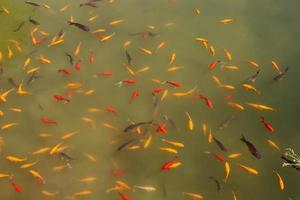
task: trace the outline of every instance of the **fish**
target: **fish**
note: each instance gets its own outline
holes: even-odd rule
[[[184,113],[187,115],[188,119],[188,127],[191,132],[194,128],[194,124],[192,119],[189,113],[187,112]]]
[[[20,31],[23,26],[24,26],[25,22],[23,21],[21,21],[17,28],[13,30],[13,32],[17,32]]]
[[[132,58],[128,51],[126,50],[125,49],[125,53],[127,60],[127,64],[131,66],[132,66]]]
[[[215,183],[217,188],[217,192],[220,192],[222,188],[220,183],[219,180],[218,180],[214,177],[213,176],[209,176],[209,180],[210,179]]]
[[[31,24],[32,22],[32,24],[37,26],[41,24],[37,21],[31,18],[31,16],[29,16],[29,19],[28,19]]]
[[[276,112],[276,109],[273,108],[265,105],[253,103],[248,103],[246,104],[258,110],[265,111],[271,111]]]
[[[150,121],[140,122],[132,124],[128,126],[123,129],[123,132],[127,132],[131,130],[139,127],[145,125],[152,124],[153,122],[153,120]]]
[[[227,149],[222,142],[221,142],[213,136],[213,139],[217,145],[220,149],[221,150],[224,152],[227,152]]]
[[[226,182],[229,176],[230,172],[230,166],[228,161],[226,161],[224,165],[225,169],[225,176],[224,181]]]
[[[68,24],[72,26],[74,26],[86,32],[89,32],[90,30],[91,29],[87,26],[76,22],[68,21]]]
[[[68,53],[65,53],[65,54],[69,59],[70,64],[73,65],[74,63],[74,61],[73,56]]]
[[[195,99],[200,99],[204,100],[204,101],[208,108],[212,109],[213,108],[213,104],[212,100],[205,96],[201,95],[198,95],[193,98]]]
[[[142,186],[134,185],[133,188],[135,188],[143,190],[147,192],[152,192],[156,191],[156,188],[151,186]]]
[[[273,78],[273,80],[277,81],[281,80],[286,76],[289,69],[289,67],[286,67],[285,70],[278,75]]]
[[[260,73],[261,70],[259,69],[260,70],[256,71],[256,73],[248,78],[247,77],[246,82],[256,82],[257,78]]]
[[[162,140],[162,141],[174,146],[179,148],[183,148],[184,146],[184,144],[180,142],[174,141],[163,139]]]
[[[40,7],[41,5],[37,3],[28,1],[24,1],[25,3],[31,5],[31,6]]]
[[[195,193],[187,192],[183,192],[182,194],[189,197],[194,200],[202,200],[204,197],[202,195]]]
[[[15,191],[19,193],[23,191],[23,190],[22,186],[16,183],[15,181],[11,180],[11,184]]]
[[[94,8],[98,8],[99,7],[95,4],[93,4],[95,3],[90,1],[88,2],[87,2],[79,4],[79,8],[80,7],[86,6]]]
[[[172,161],[166,162],[166,163],[162,165],[161,170],[163,171],[170,170],[175,163],[177,163],[177,162],[179,158],[176,156],[171,160]]]
[[[173,52],[170,57],[169,60],[169,64],[168,62],[169,65],[173,64],[176,58],[176,54],[177,53]]]
[[[119,195],[122,200],[131,200],[131,198],[123,193],[119,192],[118,193]]]
[[[247,145],[248,149],[252,155],[256,158],[260,160],[261,159],[262,159],[261,153],[260,153],[256,147],[243,136],[242,137],[240,140]]]
[[[242,169],[251,174],[258,175],[258,171],[257,170],[247,166],[240,164],[238,164]]]
[[[218,21],[223,24],[228,24],[233,22],[235,20],[231,18],[226,18]]]
[[[130,145],[136,141],[136,139],[132,139],[127,141],[126,142],[121,144],[117,149],[117,151],[122,151],[122,150]]]
[[[284,182],[282,178],[279,174],[279,173],[273,170],[274,173],[276,174],[278,181],[279,186],[281,190],[284,190],[285,188],[285,186]]]
[[[266,121],[265,117],[262,116],[261,119],[261,121],[266,129],[270,132],[274,132],[275,130],[272,126],[271,124]]]
[[[57,154],[61,157],[62,160],[71,161],[76,159],[72,157],[67,154],[67,153],[61,151]]]

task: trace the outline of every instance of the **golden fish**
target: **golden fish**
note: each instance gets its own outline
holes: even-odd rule
[[[254,169],[244,165],[238,164],[242,169],[251,174],[258,175],[258,171]]]
[[[34,155],[46,153],[50,151],[52,149],[49,147],[44,147],[42,148],[37,150],[31,153]]]
[[[124,19],[118,19],[120,20],[115,20],[110,22],[109,25],[116,25],[121,23],[125,21]]]
[[[113,33],[112,34],[101,37],[100,40],[102,42],[110,40],[115,34],[115,32]]]
[[[169,153],[178,154],[178,151],[174,149],[165,147],[160,147],[159,149],[163,151],[165,151]]]
[[[184,113],[187,115],[188,119],[188,127],[190,131],[192,131],[194,127],[194,124],[192,119],[189,113],[187,112]]]
[[[2,102],[6,102],[7,100],[6,99],[9,93],[10,93],[15,89],[13,88],[11,89],[10,89],[6,91],[1,94],[0,95],[0,99]]]
[[[173,52],[170,57],[169,61],[169,65],[173,64],[174,60],[175,62],[176,57],[176,53]]]
[[[140,51],[146,55],[152,55],[152,52],[150,50],[143,48],[139,48]]]
[[[6,160],[7,160],[14,163],[21,162],[25,161],[27,159],[25,158],[21,158],[13,156],[6,156]]]
[[[183,192],[183,195],[190,197],[194,200],[200,200],[204,198],[202,195],[194,193],[187,192]]]
[[[18,123],[7,123],[9,124],[5,124],[1,126],[1,130],[7,129],[18,125]]]
[[[278,145],[273,141],[269,139],[270,140],[267,140],[270,145],[279,151],[280,151],[280,149]]]
[[[279,186],[281,190],[284,190],[285,186],[284,187],[284,182],[282,178],[279,174],[278,172],[274,171],[273,171],[276,175],[277,177]]]
[[[259,67],[259,63],[258,65],[255,61],[248,60],[247,62],[253,66],[257,68]]]
[[[165,139],[163,139],[161,140],[167,143],[176,147],[183,148],[184,146],[184,144],[179,142],[167,140]]]
[[[226,182],[229,176],[230,172],[230,166],[228,162],[226,161],[224,165],[225,167],[225,180],[224,178],[225,182]]]
[[[226,49],[223,49],[226,57],[228,60],[229,61],[233,60],[232,59],[232,56],[230,52]]]
[[[223,24],[227,24],[232,22],[235,21],[231,18],[226,18],[218,21]]]
[[[55,196],[59,193],[57,192],[51,192],[44,190],[42,190],[41,193],[46,196]]]
[[[145,142],[143,146],[144,149],[146,149],[150,144],[152,140],[152,134],[149,134],[149,138],[148,136],[147,140],[145,140]]]
[[[31,163],[27,163],[20,166],[21,169],[28,168],[32,167],[33,166],[39,162],[38,161]]]
[[[131,45],[132,41],[129,40],[125,42],[124,41],[123,48],[127,49],[125,48],[127,48]]]
[[[275,113],[276,109],[273,108],[268,106],[259,104],[252,103],[248,103],[246,104],[258,110],[263,110],[261,111],[265,110],[270,111],[274,111]]]
[[[95,177],[87,177],[77,180],[80,182],[86,182],[84,183],[93,182],[97,180],[97,178]]]
[[[245,109],[243,106],[237,103],[232,102],[228,102],[228,105],[233,108],[241,111],[244,111]]]

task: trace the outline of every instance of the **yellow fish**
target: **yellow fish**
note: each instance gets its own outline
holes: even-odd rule
[[[143,48],[139,48],[140,51],[146,55],[152,55],[152,52],[150,50]]]
[[[162,147],[158,148],[163,151],[165,151],[169,153],[178,154],[178,151],[172,148]]]
[[[183,192],[183,195],[190,197],[192,198],[190,199],[196,200],[200,200],[204,198],[202,195],[195,193],[187,192]]]
[[[277,73],[281,74],[282,73],[278,65],[275,61],[272,60],[271,62],[272,66],[277,72]]]
[[[246,109],[241,105],[237,103],[231,102],[226,103],[231,107],[238,110],[243,111]]]
[[[162,42],[158,44],[156,48],[156,50],[160,49],[164,47],[165,47],[166,43],[164,42]]]
[[[184,113],[187,115],[188,119],[188,127],[191,132],[194,128],[194,124],[192,119],[189,113],[187,112]]]
[[[215,48],[212,46],[209,47],[209,51],[213,57],[214,55],[215,57],[216,51],[215,53]]]
[[[149,134],[149,138],[148,136],[147,140],[145,140],[145,142],[143,146],[145,150],[148,146],[149,146],[152,140],[152,134]]]
[[[176,147],[183,148],[184,146],[184,144],[179,142],[167,140],[166,139],[162,139],[162,141],[167,143]]]
[[[269,139],[270,140],[267,140],[270,145],[279,151],[280,151],[280,149],[278,145],[273,141]]]
[[[84,183],[93,182],[97,180],[97,178],[95,177],[87,177],[77,180],[80,182],[86,182]]]
[[[46,196],[55,196],[59,193],[57,192],[50,192],[46,190],[42,190],[41,193]]]
[[[234,20],[231,18],[227,18],[219,20],[220,23],[224,24],[228,24],[233,22]]]
[[[173,64],[174,60],[175,62],[176,57],[176,53],[174,52],[173,52],[170,57],[169,61],[169,65]]]
[[[63,144],[61,143],[56,144],[54,147],[53,146],[49,153],[51,155],[56,154],[54,153],[58,153],[58,151],[59,147]]]
[[[6,99],[9,93],[13,91],[15,89],[13,88],[11,89],[10,89],[6,91],[1,94],[0,95],[0,99],[2,102],[6,102],[7,100]]]
[[[226,57],[228,61],[231,61],[232,59],[232,55],[231,54],[227,49],[223,49]]]
[[[96,158],[92,155],[85,153],[84,156],[89,160],[92,162],[97,162]]]
[[[238,157],[242,155],[241,153],[232,153],[234,154],[229,154],[227,157],[231,159],[233,159]]]
[[[13,57],[13,53],[10,47],[11,46],[6,47],[8,48],[8,59],[12,59]]]
[[[125,21],[124,19],[118,19],[120,20],[115,20],[110,22],[109,25],[116,25],[121,23]]]
[[[193,88],[186,92],[177,93],[173,93],[173,96],[182,97],[183,96],[187,96],[193,93],[196,89],[196,87]]]
[[[39,58],[40,63],[43,64],[50,64],[51,62],[51,61],[42,55],[40,55]]]
[[[117,180],[115,183],[116,183],[116,186],[121,187],[119,188],[131,190],[131,186],[130,188],[125,182]]]
[[[78,129],[77,131],[73,131],[69,133],[64,134],[61,138],[62,140],[66,140],[72,137],[79,132]]]
[[[115,32],[113,33],[112,34],[101,37],[100,40],[102,42],[110,40],[115,34]]]
[[[1,126],[1,130],[7,129],[18,125],[18,123],[7,123],[9,124],[5,124]]]
[[[201,13],[199,8],[195,7],[194,10],[197,15],[201,15],[199,14]]]
[[[31,153],[34,155],[46,153],[50,151],[52,149],[49,147],[45,147],[41,148]]]
[[[81,43],[80,41],[76,48],[74,52],[74,56],[78,56],[80,52],[81,44]]]
[[[274,171],[273,171],[276,175],[277,177],[279,186],[281,190],[284,190],[285,187],[284,182],[282,178],[279,174],[278,172]]]
[[[129,40],[125,42],[124,41],[123,48],[127,49],[125,48],[127,48],[131,45],[132,41]]]
[[[22,80],[17,89],[16,93],[20,95],[26,95],[33,94],[31,92],[23,90],[22,88],[23,86],[23,80]]]
[[[44,179],[40,174],[39,172],[33,170],[29,170],[29,172],[32,176],[36,178],[40,181],[45,184],[45,180]]]
[[[243,87],[247,89],[256,93],[256,94],[260,94],[259,93],[256,88],[249,84],[242,84]]]
[[[275,113],[276,109],[273,108],[268,106],[259,104],[251,103],[247,103],[247,105],[248,105],[258,110],[264,111],[262,110],[270,111],[274,111]]]
[[[225,180],[224,178],[225,182],[226,182],[229,176],[230,172],[230,166],[228,162],[226,161],[224,165],[225,169]]]
[[[260,67],[258,66],[260,65],[255,62],[255,61],[248,60],[247,62],[251,65],[255,67],[256,68]]]
[[[28,163],[24,164],[20,166],[21,169],[28,168],[32,167],[33,166],[39,162],[37,160],[36,162]]]
[[[82,190],[82,191],[74,193],[72,196],[73,198],[79,196],[87,196],[92,194],[92,191],[90,190]]]
[[[243,170],[251,174],[258,175],[258,171],[254,169],[244,165],[238,164]]]
[[[6,156],[6,160],[7,160],[14,163],[21,162],[25,161],[27,159],[25,158],[21,158],[13,156]]]

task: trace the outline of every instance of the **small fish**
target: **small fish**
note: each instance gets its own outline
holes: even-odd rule
[[[240,164],[238,164],[242,169],[251,174],[258,175],[258,171],[250,167]]]
[[[176,162],[177,164],[177,162],[179,158],[177,156],[170,161],[164,164],[163,165],[161,168],[161,170],[166,171],[164,170],[168,170],[172,168],[172,164],[173,166]]]
[[[127,60],[128,65],[132,66],[132,58],[128,51],[126,50],[125,49],[125,53]]]
[[[19,193],[23,191],[23,190],[22,186],[16,183],[15,181],[11,180],[11,184],[15,191]]]
[[[228,24],[234,21],[232,18],[226,18],[219,21],[219,22],[223,24]]]
[[[278,75],[273,78],[273,80],[278,81],[283,79],[283,77],[285,77],[289,69],[287,66],[284,71]]]
[[[74,63],[74,61],[73,56],[68,53],[65,53],[65,54],[69,59],[70,64],[73,65]]]
[[[127,141],[119,146],[117,149],[117,151],[120,151],[127,147],[136,141],[135,139],[130,139],[132,140]]]
[[[81,24],[76,22],[68,21],[69,25],[74,26],[86,32],[89,32],[90,30],[90,28],[85,25]]]
[[[41,117],[41,121],[44,123],[49,124],[57,124],[57,122],[49,118],[45,117],[44,117],[42,119]]]
[[[98,8],[99,7],[92,2],[90,0],[89,2],[82,3],[78,6],[80,7],[87,6],[94,8]]]
[[[225,169],[225,177],[224,181],[226,182],[229,176],[230,172],[230,167],[229,162],[226,161],[224,165]]]
[[[270,132],[274,132],[275,130],[272,126],[271,124],[266,121],[265,117],[261,117],[261,121],[266,129]]]
[[[281,190],[284,190],[285,187],[284,182],[282,178],[279,174],[278,172],[274,171],[273,171],[276,175],[277,177],[279,186]]]
[[[123,129],[123,132],[127,132],[131,130],[139,127],[145,125],[152,124],[153,122],[153,120],[150,121],[142,122],[135,123],[130,125]]]
[[[118,193],[122,200],[131,200],[131,198],[123,193],[119,192]]]
[[[227,149],[222,142],[221,142],[213,136],[213,139],[217,145],[220,149],[221,150],[224,152],[227,152]]]
[[[218,124],[218,130],[221,130],[228,127],[230,123],[234,118],[235,120],[235,116],[232,116],[222,122],[219,126]]]
[[[220,183],[219,180],[218,180],[214,177],[213,176],[209,176],[209,180],[210,179],[215,182],[217,188],[217,192],[220,192],[222,188]]]
[[[187,115],[188,119],[188,127],[191,132],[194,128],[194,124],[192,119],[189,113],[187,112],[184,113]]]
[[[247,140],[246,139],[243,135],[242,138],[240,140],[246,144],[248,148],[248,149],[252,155],[258,159],[261,159],[262,158],[261,154],[258,150],[252,143]]]
[[[246,79],[247,82],[256,82],[258,76],[260,72],[260,70],[258,70],[255,74]]]
[[[182,194],[189,197],[194,200],[202,200],[204,197],[202,195],[194,193],[188,192],[183,192]]]
[[[33,2],[28,1],[24,1],[25,3],[30,5],[33,6],[37,7],[42,6],[40,4]]]
[[[258,110],[265,111],[263,110],[269,111],[273,111],[274,112],[277,110],[273,108],[265,105],[253,103],[248,103],[246,104]]]
[[[213,108],[213,104],[212,100],[205,96],[201,95],[198,95],[193,98],[195,99],[203,99],[204,100],[206,105],[207,105],[208,108],[212,109]]]
[[[37,21],[31,18],[31,15],[29,18],[29,22],[32,23],[32,24],[37,26],[41,24]]]
[[[17,28],[13,30],[13,32],[17,32],[20,31],[23,26],[24,26],[25,22],[23,21],[21,21]]]
[[[156,188],[151,186],[141,186],[135,185],[132,187],[143,190],[147,192],[152,192],[156,191]]]
[[[59,152],[58,154],[61,158],[62,160],[71,161],[76,159],[72,157],[67,154],[68,153],[63,152]]]

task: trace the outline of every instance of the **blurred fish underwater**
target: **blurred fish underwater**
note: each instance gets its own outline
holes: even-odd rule
[[[256,199],[293,200],[300,199],[299,184],[300,177],[299,114],[300,109],[298,88],[300,30],[298,25],[300,5],[297,1],[258,1],[242,0],[238,1],[158,0],[37,0],[33,1],[1,0],[0,5],[0,23],[1,27],[0,50],[0,156],[1,160],[0,175],[1,199],[17,200],[22,199],[92,199],[130,200],[139,199],[173,200],[182,199],[206,199],[251,200]]]

